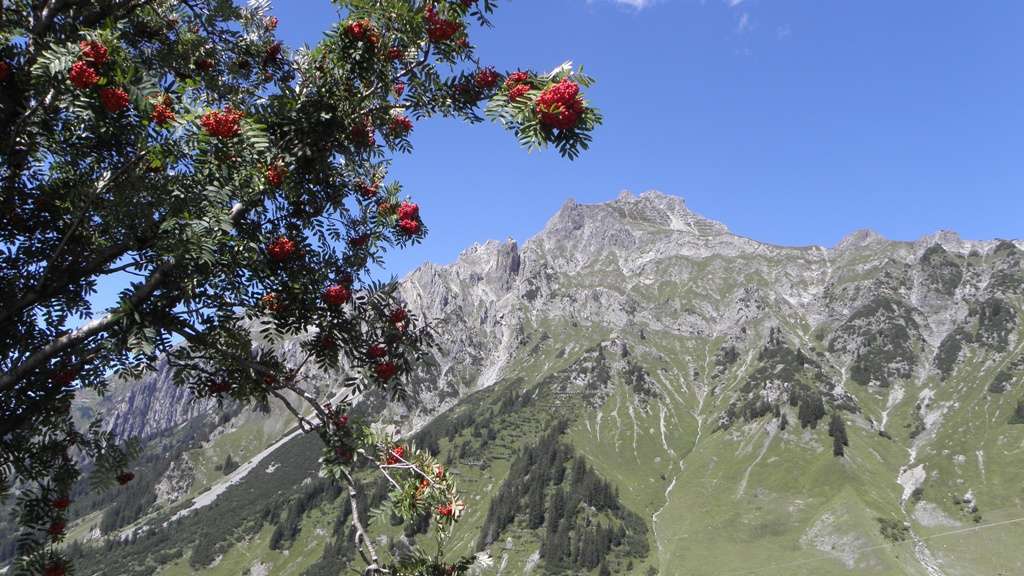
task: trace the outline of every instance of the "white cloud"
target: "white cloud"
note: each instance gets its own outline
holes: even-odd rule
[[[646,8],[650,6],[654,3],[654,0],[613,0],[618,4],[626,5],[634,8],[639,10]]]

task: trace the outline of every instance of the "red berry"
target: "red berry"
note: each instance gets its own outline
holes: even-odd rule
[[[95,71],[86,62],[80,61],[76,61],[72,66],[69,73],[70,82],[77,88],[84,90],[92,87],[99,81],[99,77]]]
[[[215,66],[214,60],[207,58],[203,58],[196,61],[195,64],[198,69],[203,72],[208,72],[212,70]]]
[[[574,128],[578,122],[585,109],[582,101],[579,96],[579,85],[568,79],[564,79],[558,83],[545,89],[538,98],[536,104],[536,111],[540,118],[541,123],[546,126],[563,130]]]
[[[368,354],[371,358],[375,359],[379,359],[387,355],[387,350],[385,346],[381,344],[375,344],[370,346],[368,350]]]
[[[403,115],[399,115],[392,118],[390,126],[391,132],[399,136],[407,134],[412,130],[413,126],[412,121],[407,117]]]
[[[275,30],[279,23],[279,19],[275,16],[270,16],[266,21],[266,28],[269,30]]]
[[[397,213],[398,219],[417,219],[419,216],[419,212],[418,205],[407,201],[403,201],[398,208]]]
[[[359,192],[363,197],[368,199],[372,198],[377,195],[379,187],[378,183],[368,184],[364,182],[359,184]]]
[[[477,87],[481,89],[491,89],[496,86],[500,79],[500,75],[492,68],[485,68],[477,71],[474,77],[474,82]]]
[[[328,287],[324,292],[323,296],[324,300],[328,305],[337,306],[344,304],[351,298],[351,292],[347,287],[337,284],[335,284]]]
[[[384,382],[389,381],[397,372],[397,367],[392,362],[382,362],[375,367],[375,372],[378,379]]]
[[[406,310],[402,308],[397,308],[391,312],[390,317],[391,321],[396,324],[404,322],[408,317]]]
[[[279,237],[271,242],[267,248],[267,252],[271,259],[277,262],[282,262],[292,256],[297,251],[297,246],[295,242],[285,237]]]
[[[135,476],[133,472],[123,472],[116,477],[117,482],[121,485],[124,485],[134,480]]]
[[[433,5],[428,5],[424,14],[424,18],[428,24],[426,26],[428,38],[433,42],[438,43],[450,40],[461,28],[461,23],[443,18],[436,13]]]
[[[449,504],[444,504],[439,506],[435,509],[439,515],[445,517],[451,517],[454,511],[453,507]]]
[[[393,85],[392,90],[396,97],[400,98],[404,93],[406,86],[403,82],[398,82]]]
[[[275,42],[266,48],[262,61],[264,66],[271,64],[279,58],[282,50],[282,42]]]
[[[528,93],[532,88],[527,84],[519,84],[514,86],[509,90],[508,99],[509,102],[516,102],[520,98]]]
[[[213,394],[222,394],[226,393],[230,391],[232,387],[230,383],[225,381],[217,381],[215,382],[211,382],[208,386],[208,390]]]
[[[283,306],[280,296],[276,293],[272,292],[264,295],[260,301],[262,306],[270,312],[277,312],[281,310]]]
[[[528,73],[523,71],[517,71],[508,75],[504,85],[506,89],[512,89],[515,85],[523,83],[528,83],[530,77]]]
[[[343,447],[335,447],[335,455],[343,461],[350,461],[354,458],[354,453],[350,449]]]
[[[244,116],[243,112],[235,110],[229,106],[220,111],[211,111],[206,113],[200,120],[200,124],[207,134],[219,138],[226,139],[234,137],[241,133],[240,122]]]
[[[93,63],[97,66],[101,66],[107,62],[109,54],[107,47],[98,41],[81,41],[79,44],[81,54],[84,59]]]
[[[52,507],[57,510],[64,510],[68,508],[71,504],[71,500],[67,497],[61,497],[53,500],[51,503]]]
[[[60,537],[64,534],[65,528],[65,524],[60,521],[53,521],[46,530],[52,538],[56,539]]]
[[[361,248],[366,246],[370,240],[370,236],[367,234],[361,234],[363,235],[354,236],[348,240],[349,245],[355,248]]]
[[[422,226],[419,221],[407,219],[398,220],[398,227],[401,232],[409,236],[413,236],[418,234],[422,231]]]
[[[372,28],[372,23],[368,20],[364,19],[347,23],[344,28],[345,33],[352,39],[360,41],[366,39]]]
[[[389,465],[394,465],[400,462],[405,454],[405,450],[403,446],[397,445],[389,452],[386,458],[386,463]]]
[[[130,100],[128,95],[123,89],[114,87],[110,87],[100,89],[99,94],[103,107],[110,113],[116,113],[128,107]]]
[[[368,122],[364,122],[351,126],[349,134],[351,139],[355,145],[363,147],[372,147],[375,143],[374,129]]]
[[[45,567],[43,572],[43,576],[66,576],[66,569],[63,563],[57,562],[52,562]]]
[[[176,118],[172,108],[166,104],[162,103],[155,104],[151,114],[151,118],[153,122],[160,126],[165,126],[175,120]]]
[[[9,77],[11,68],[9,64],[5,61],[0,60],[0,82],[4,81]]]
[[[387,57],[389,60],[396,61],[403,59],[404,55],[403,49],[399,47],[390,47],[387,52]]]
[[[278,164],[273,164],[268,167],[265,175],[267,183],[274,187],[279,187],[283,183],[286,171]]]

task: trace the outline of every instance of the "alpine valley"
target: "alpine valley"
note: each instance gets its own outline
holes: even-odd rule
[[[692,213],[678,197],[650,191],[591,206],[569,202],[526,244],[491,242],[468,249],[451,265],[424,264],[401,282],[410,309],[437,329],[436,346],[411,383],[412,393],[401,405],[364,397],[358,409],[399,427],[411,441],[438,453],[457,477],[468,507],[455,536],[454,553],[488,550],[493,563],[479,574],[620,574],[680,576],[813,575],[1011,576],[1024,571],[1024,241],[968,241],[944,231],[910,242],[888,240],[868,231],[853,232],[833,248],[774,246],[732,234],[725,226]],[[194,400],[171,384],[165,368],[138,382],[115,382],[105,398],[83,398],[76,411],[84,419],[101,412],[116,435],[144,440],[135,480],[127,488],[75,496],[71,534],[78,575],[310,575],[353,573],[346,497],[319,474],[320,440],[297,432],[293,417],[278,404],[253,409]],[[411,539],[430,547],[433,536],[429,520],[398,526],[383,500],[387,487],[372,483],[364,498],[383,548],[402,554]],[[322,376],[312,390],[325,399],[341,391],[341,378]],[[13,533],[0,527],[0,553],[9,556]],[[297,350],[294,338],[279,345]]]

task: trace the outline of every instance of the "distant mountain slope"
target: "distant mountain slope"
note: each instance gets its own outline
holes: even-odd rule
[[[695,215],[676,197],[650,192],[592,206],[567,202],[539,234],[520,247],[511,241],[473,246],[451,266],[424,265],[403,280],[402,295],[439,330],[438,347],[414,380],[412,400],[385,413],[446,458],[471,493],[469,513],[458,537],[462,551],[486,547],[495,559],[494,574],[588,573],[694,575],[784,574],[788,575],[903,574],[934,576],[1024,573],[1024,424],[1024,297],[1024,242],[964,240],[946,231],[911,242],[890,241],[868,231],[853,232],[834,248],[773,246],[731,234],[724,225]],[[243,565],[252,574],[328,573],[344,556],[344,528],[330,524],[344,505],[319,488],[306,505],[288,504],[285,490],[263,524],[254,524],[197,556],[188,542],[164,557],[137,544],[117,545],[119,558],[146,559],[148,573],[238,574]],[[185,525],[161,522],[223,477],[216,467],[229,455],[242,464],[284,435],[290,424],[275,408],[267,415],[242,412],[192,440],[152,484],[163,495],[130,524],[158,535]],[[530,506],[555,503],[562,485],[539,477],[519,460],[559,421],[557,439],[571,456],[564,482],[573,483],[572,462],[579,461],[615,494],[614,502],[584,503],[553,525],[530,514]],[[164,437],[209,414],[209,406],[176,409],[177,393],[160,379],[148,382],[144,401],[132,385],[106,402],[123,430]],[[294,525],[286,549],[270,547],[274,524]],[[424,537],[415,530],[404,535],[384,518],[380,524],[400,550],[402,538]],[[275,485],[274,452],[259,467],[262,485]],[[248,476],[223,494],[234,503],[251,480]],[[513,498],[501,486],[538,486]],[[488,512],[504,506],[503,521],[488,520]],[[84,535],[96,518],[80,523]],[[291,453],[296,439],[277,450]]]

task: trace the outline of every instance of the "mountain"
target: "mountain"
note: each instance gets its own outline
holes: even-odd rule
[[[401,294],[438,331],[437,347],[412,382],[414,392],[406,403],[388,408],[369,398],[363,408],[397,423],[448,462],[468,497],[469,510],[455,537],[459,552],[486,548],[496,562],[487,574],[789,575],[904,574],[930,576],[1024,574],[1024,348],[1024,242],[1010,240],[970,241],[943,231],[912,242],[890,241],[870,231],[855,231],[833,248],[774,246],[732,234],[725,225],[696,215],[677,197],[650,191],[591,206],[568,201],[540,232],[521,247],[512,241],[474,245],[449,266],[425,264],[402,281]],[[336,574],[350,557],[343,499],[317,475],[315,440],[298,436],[282,409],[214,411],[212,405],[188,405],[159,373],[140,383],[119,383],[111,397],[79,407],[83,414],[106,409],[118,432],[146,435],[150,448],[132,499],[102,495],[81,499],[75,532],[85,574]],[[429,524],[398,528],[383,514],[375,526],[396,551],[417,537],[429,545]],[[379,489],[368,496],[368,507],[380,502]]]

